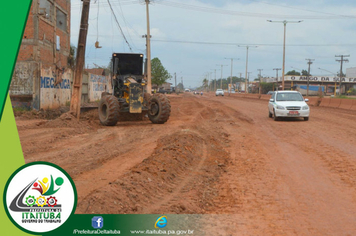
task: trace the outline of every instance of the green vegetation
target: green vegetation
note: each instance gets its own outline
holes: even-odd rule
[[[284,75],[296,75],[300,76],[301,75],[300,72],[298,72],[294,70],[290,71],[289,71]]]
[[[347,99],[356,99],[356,97],[350,97],[345,95],[341,95],[339,96],[332,97],[330,98],[334,98]]]
[[[151,64],[152,72],[151,70],[152,78],[152,83],[155,84],[159,86],[166,82],[168,79],[172,78],[172,77],[165,68],[162,64],[160,60],[158,58],[154,58],[151,60]]]
[[[264,94],[265,94],[269,91],[273,91],[274,85],[273,87],[273,83],[269,83],[261,82],[261,90],[262,88],[261,93]]]
[[[23,107],[13,107],[13,111],[16,112],[23,112],[31,110],[30,109]]]
[[[230,84],[230,77],[227,78],[219,79],[209,81],[209,85],[205,85],[211,90],[215,89],[214,88],[215,80],[216,82],[216,88],[220,88],[220,84],[222,84],[222,89],[227,90],[228,88],[228,84]],[[232,83],[233,85],[239,82],[245,82],[245,80],[246,79],[234,76],[232,78]],[[205,83],[207,83],[207,79],[204,79],[203,82],[204,85],[204,80],[206,80]]]
[[[346,92],[350,95],[356,95],[356,89],[355,88],[351,88]]]

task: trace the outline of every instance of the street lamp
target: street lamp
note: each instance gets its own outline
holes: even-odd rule
[[[328,72],[335,76],[337,76],[337,74],[333,72],[326,70],[327,69],[317,68],[320,70]]]
[[[291,68],[296,69],[301,72],[302,72],[302,70],[298,68],[291,66]]]
[[[303,20],[295,21],[285,21],[287,20],[281,21],[277,21],[267,20],[268,22],[275,23],[283,23],[284,25],[284,33],[283,50],[283,59],[282,76],[282,90],[284,90],[284,82],[285,66],[285,49],[286,33],[286,24],[289,23],[301,23],[302,21]]]

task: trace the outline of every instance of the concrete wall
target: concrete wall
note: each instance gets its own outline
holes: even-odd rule
[[[343,99],[327,97],[320,98],[318,97],[305,97],[303,98],[308,98],[309,100],[308,104],[314,106],[327,107],[344,109],[349,110],[355,110],[356,112],[356,99]],[[240,94],[233,94],[233,96],[244,98],[253,99],[259,99],[267,101],[271,98],[271,95],[247,94],[242,93]]]
[[[57,71],[50,67],[51,68],[42,68],[41,71],[40,95],[40,109],[53,109],[57,108],[61,106],[65,106],[67,102],[70,102],[71,96],[72,70],[68,69],[64,71]]]
[[[16,107],[20,107],[28,109],[33,108],[39,109],[39,74],[40,64],[32,61],[33,62],[18,62],[15,66],[14,71],[9,90],[9,92],[12,102],[12,106]]]
[[[90,102],[94,102],[100,100],[102,92],[107,92],[112,93],[112,89],[111,80],[109,76],[105,76],[92,74],[89,73],[89,96],[89,100]]]

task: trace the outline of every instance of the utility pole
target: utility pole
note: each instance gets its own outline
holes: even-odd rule
[[[275,68],[272,70],[276,70],[276,75],[277,87],[277,91],[278,89],[278,70],[281,70],[281,68]]]
[[[339,96],[341,95],[341,91],[342,79],[342,74],[343,76],[342,70],[343,62],[349,62],[349,60],[348,59],[344,59],[344,57],[350,57],[350,55],[337,55],[334,57],[341,57],[341,59],[339,60],[335,60],[339,62],[340,62],[340,73],[339,77],[340,75],[339,88]]]
[[[309,87],[310,73],[310,67],[312,63],[313,65],[313,61],[316,61],[313,59],[305,59],[309,62],[307,62],[308,66],[308,70],[307,83],[307,96],[309,96]]]
[[[146,38],[147,56],[147,93],[151,94],[152,87],[151,80],[151,54],[150,37],[151,39],[150,31],[149,12],[149,6],[150,0],[145,0],[146,4],[146,8],[147,24],[147,33]]]
[[[210,70],[214,70],[215,74],[214,87],[213,85],[214,92],[216,89],[216,73],[217,69],[212,69]]]
[[[216,69],[214,69],[215,73],[214,84],[214,91],[216,91]]]
[[[230,83],[229,92],[229,96],[230,96],[232,85],[232,79],[233,65],[233,60],[235,59],[239,60],[239,58],[224,58],[226,59],[230,59],[231,61],[231,70]]]
[[[175,83],[175,91],[177,94],[177,89],[176,76],[176,72],[174,73]]]
[[[261,73],[263,69],[257,69],[259,72],[259,94],[261,94]]]
[[[90,4],[90,0],[83,0],[83,3],[81,19],[80,29],[78,41],[77,52],[76,64],[75,73],[75,77],[73,83],[73,88],[71,101],[70,108],[71,113],[79,120],[80,116],[81,97],[82,87],[82,77],[83,71],[85,64],[85,54],[86,44],[88,29],[88,23]]]
[[[250,74],[253,72],[246,72],[248,73],[247,82],[247,86],[249,86],[249,82]],[[248,87],[244,88],[247,90],[245,91],[248,91]]]
[[[239,93],[241,90],[241,83],[242,73],[240,71],[239,75],[240,73],[240,78],[239,76],[240,79],[238,91]]]
[[[223,77],[222,79],[223,73],[223,66],[227,66],[229,65],[217,64],[217,66],[221,66],[221,76],[220,85],[220,89],[222,89],[222,81]]]
[[[285,50],[286,34],[286,24],[289,23],[301,23],[302,21],[303,20],[297,21],[285,21],[287,20],[281,21],[277,21],[267,20],[268,22],[277,23],[283,23],[284,25],[284,33],[283,50],[283,58],[282,75],[282,90],[284,90],[284,83],[285,67]]]
[[[246,91],[244,92],[247,93],[248,93],[248,89],[246,89],[247,88],[247,82],[248,66],[248,51],[249,47],[252,47],[257,48],[257,46],[248,46],[250,45],[242,46],[238,45],[238,47],[246,47],[246,63],[245,78],[245,87]]]

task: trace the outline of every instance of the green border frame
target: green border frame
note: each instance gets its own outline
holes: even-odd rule
[[[68,173],[62,168],[52,163],[48,162],[39,161],[37,162],[32,162],[24,165],[15,170],[12,175],[11,175],[7,181],[4,189],[3,198],[3,202],[5,211],[8,217],[15,226],[24,232],[36,235],[40,235],[48,233],[53,231],[63,226],[73,215],[76,209],[77,205],[77,191],[74,182]],[[60,171],[70,180],[74,193],[74,205],[71,213],[67,220],[61,225],[57,228],[50,231],[44,232],[33,232],[26,229],[22,227],[14,221],[9,212],[7,205],[6,199],[6,195],[8,188],[9,185],[11,181],[17,173],[26,168],[34,165],[47,165],[55,168]]]
[[[0,79],[0,122],[1,122],[7,96],[9,90],[10,84],[19,53],[22,40],[26,26],[28,18],[32,4],[32,0],[23,0],[19,1],[7,1],[1,2],[2,6],[0,10],[0,18],[12,22],[11,24],[2,23],[4,24],[0,26],[0,30],[4,32],[14,35],[0,39],[1,45],[8,45],[8,47],[3,47],[3,55],[7,55],[9,60],[5,63],[3,63],[3,67],[5,67],[4,74],[5,72],[5,79]],[[12,15],[11,11],[5,10],[16,6],[17,10],[23,11],[27,11],[25,16],[20,14],[14,14],[17,16],[9,16]],[[15,29],[20,26],[22,26],[22,30],[18,31],[14,30]],[[11,71],[6,69],[6,67],[11,67]],[[9,76],[7,79],[7,75]],[[19,4],[20,6],[16,5]]]

